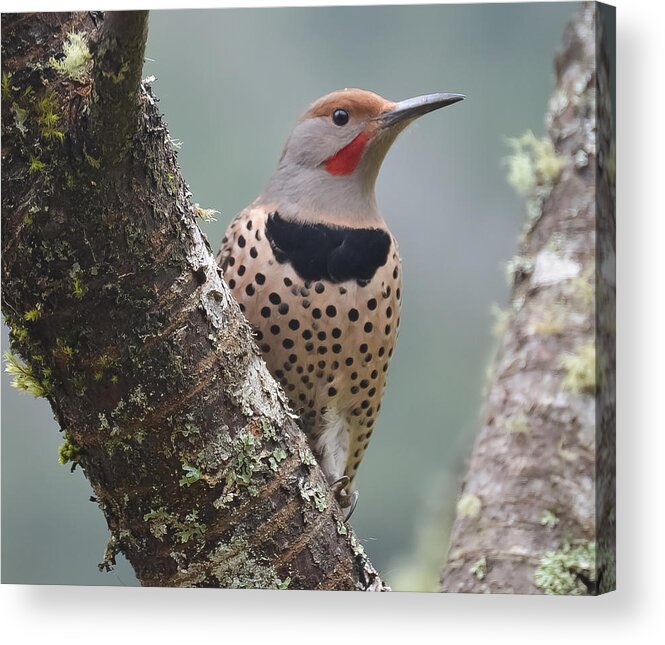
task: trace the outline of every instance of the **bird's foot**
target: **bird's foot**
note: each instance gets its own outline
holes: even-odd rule
[[[350,478],[345,475],[340,477],[336,480],[330,484],[330,489],[338,499],[340,494],[350,482]]]

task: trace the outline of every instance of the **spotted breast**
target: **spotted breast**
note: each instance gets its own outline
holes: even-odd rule
[[[246,317],[255,330],[256,340],[271,373],[280,382],[299,416],[314,453],[331,483],[345,475],[353,480],[374,429],[386,381],[386,375],[398,332],[401,295],[401,265],[395,241],[386,228],[361,228],[299,222],[255,205],[245,210],[232,222],[223,241],[218,258],[226,280]]]

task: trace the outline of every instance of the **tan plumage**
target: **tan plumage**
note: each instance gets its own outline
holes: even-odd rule
[[[299,121],[285,147],[277,169],[262,196],[240,214],[228,227],[218,257],[226,281],[256,333],[257,343],[272,374],[281,384],[298,414],[313,450],[331,484],[344,475],[353,480],[374,429],[386,383],[386,375],[398,333],[401,299],[401,266],[396,244],[376,206],[374,185],[382,160],[398,133],[417,116],[460,100],[460,95],[431,95],[395,104],[363,89],[333,92],[314,103]],[[350,486],[342,486],[338,495],[342,504],[349,504]]]
[[[348,423],[349,447],[343,471],[335,473],[335,479],[343,474],[353,479],[373,431],[385,386],[389,360],[392,356],[399,325],[401,293],[401,266],[394,239],[385,265],[379,268],[372,279],[363,286],[353,279],[336,284],[327,281],[307,281],[298,276],[292,266],[276,262],[265,234],[267,210],[260,207],[249,207],[230,224],[219,258],[225,278],[245,315],[256,330],[257,343],[271,372],[280,382],[301,419],[319,460],[326,464],[332,461],[319,446],[323,444],[321,436],[327,426],[332,411]]]

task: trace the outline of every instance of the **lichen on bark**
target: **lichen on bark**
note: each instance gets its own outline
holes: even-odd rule
[[[512,287],[510,308],[496,323],[501,342],[492,368],[482,427],[475,442],[463,487],[441,586],[442,591],[513,593],[597,593],[613,589],[614,583],[614,293],[613,266],[615,237],[613,176],[611,171],[612,125],[608,76],[611,62],[604,48],[607,27],[601,24],[599,4],[586,2],[566,28],[561,49],[555,60],[556,84],[545,118],[548,135],[542,140],[531,134],[513,140],[508,177],[527,199],[527,219],[515,258],[508,264]]]

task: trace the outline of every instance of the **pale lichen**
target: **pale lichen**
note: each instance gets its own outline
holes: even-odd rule
[[[541,287],[555,285],[567,280],[575,279],[579,275],[582,268],[578,262],[570,258],[561,255],[557,252],[544,248],[538,254],[535,259],[530,285],[532,287]]]
[[[483,580],[485,578],[487,570],[487,563],[486,558],[487,557],[483,556],[478,560],[469,568],[469,572],[473,575],[479,580]]]
[[[197,586],[212,577],[217,583],[225,588],[238,589],[287,589],[291,582],[291,577],[280,578],[271,562],[266,559],[255,555],[245,537],[241,536],[234,536],[227,542],[221,542],[211,551],[209,557],[203,561],[187,566],[180,567],[174,582],[174,586]]]
[[[319,512],[323,512],[327,507],[326,490],[319,484],[314,484],[301,478],[298,483],[300,494],[303,500],[311,502]]]
[[[519,255],[514,255],[506,264],[506,276],[509,286],[529,276],[534,271],[534,262],[533,258]]]
[[[465,493],[459,500],[457,504],[457,515],[462,518],[474,519],[478,517],[482,507],[482,503],[478,496],[470,493]]]
[[[311,466],[316,465],[316,461],[313,454],[309,448],[300,448],[298,454],[299,458],[302,464]]]
[[[506,141],[514,153],[506,158],[508,169],[508,181],[515,190],[525,196],[530,195],[537,185],[551,184],[558,178],[563,166],[563,159],[556,155],[552,142],[548,137],[538,138],[529,130],[519,137],[510,138]]]
[[[561,385],[566,389],[579,393],[593,394],[596,389],[596,354],[594,345],[592,342],[581,345],[574,354],[564,354],[561,359],[561,363],[566,372]]]
[[[143,516],[144,521],[149,523],[149,529],[153,536],[162,541],[169,530],[174,531],[175,537],[182,543],[186,543],[193,539],[198,540],[202,540],[207,528],[205,524],[199,522],[198,511],[195,509],[186,515],[184,520],[180,520],[178,516],[173,513],[169,513],[165,507],[161,507],[150,511]]]
[[[534,582],[545,594],[568,595],[586,595],[589,589],[587,585],[595,582],[596,572],[596,555],[595,542],[585,542],[574,547],[565,542],[558,550],[550,551],[543,555],[534,574]]]
[[[509,417],[505,422],[505,427],[508,432],[512,434],[525,434],[529,432],[529,422],[527,417],[522,413],[516,413]]]
[[[493,320],[491,330],[492,336],[499,341],[504,335],[513,316],[513,312],[508,309],[504,309],[494,302],[491,306],[490,311]]]
[[[203,208],[197,203],[195,203],[194,206],[196,216],[206,222],[213,222],[217,221],[216,215],[221,213],[217,210],[209,208]]]
[[[81,83],[89,82],[92,65],[92,56],[88,46],[86,33],[80,32],[72,32],[67,35],[63,45],[63,56],[60,60],[52,56],[49,61],[50,66],[68,79]]]
[[[558,525],[560,520],[553,511],[549,509],[545,509],[542,513],[539,522],[541,525],[547,528],[553,528]]]
[[[188,487],[192,485],[201,479],[201,471],[197,468],[188,464],[183,464],[182,468],[185,473],[179,480],[179,487]]]
[[[552,335],[559,335],[565,331],[568,317],[568,312],[563,306],[556,306],[552,309],[547,309],[539,313],[541,318],[534,323],[532,329],[534,333],[547,336]]]
[[[512,149],[512,154],[504,159],[508,168],[507,179],[510,185],[521,195],[527,197],[527,207],[528,223],[532,224],[537,221],[542,213],[542,205],[549,195],[554,183],[561,173],[564,163],[563,159],[556,154],[552,142],[548,137],[538,139],[531,131],[527,131],[522,136],[508,139],[507,143]]]

